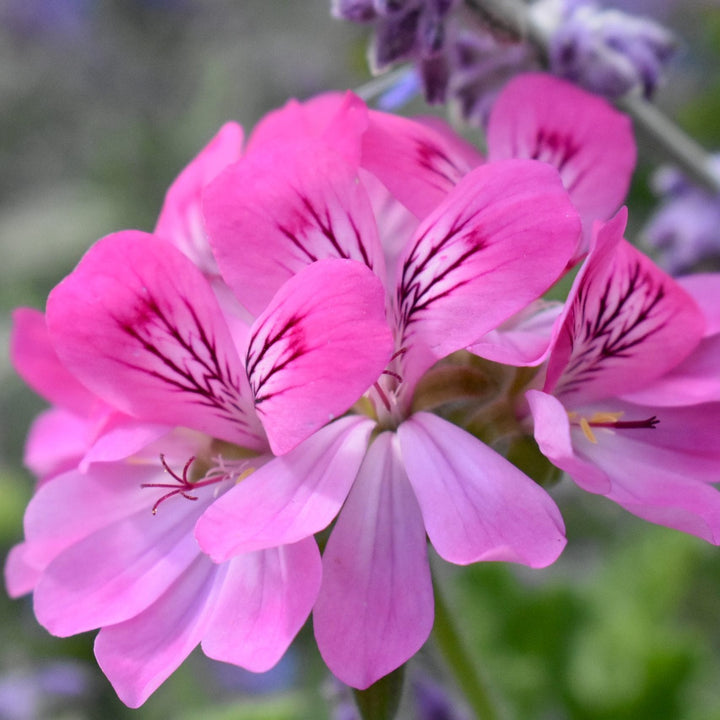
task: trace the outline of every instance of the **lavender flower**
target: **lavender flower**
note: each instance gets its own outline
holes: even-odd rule
[[[549,31],[549,62],[551,71],[592,91],[610,98],[616,98],[635,88],[641,88],[646,97],[650,97],[661,79],[663,68],[674,52],[674,40],[669,31],[651,19],[603,7],[593,0],[539,0],[533,7],[533,18]]]
[[[720,196],[694,185],[677,169],[665,167],[660,169],[652,179],[652,189],[661,200],[661,206],[651,218],[644,231],[646,242],[660,252],[659,262],[672,274],[678,274],[697,268],[698,264],[709,259],[720,260]],[[712,170],[720,177],[720,153],[711,157]]]

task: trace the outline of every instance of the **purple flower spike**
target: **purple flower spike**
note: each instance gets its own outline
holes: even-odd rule
[[[602,8],[592,0],[542,0],[535,7],[535,14],[540,22],[554,27],[550,40],[549,59],[552,72],[579,84],[592,91],[610,98],[618,97],[639,86],[646,97],[651,96],[660,81],[663,68],[674,52],[674,40],[669,31],[649,18],[631,15],[618,10]]]
[[[653,190],[661,199],[661,206],[650,219],[644,231],[645,241],[660,252],[659,262],[672,274],[679,274],[691,270],[703,261],[720,258],[720,196],[691,184],[683,174],[676,169],[666,167],[659,170],[653,178]],[[713,168],[720,176],[720,153],[712,157]]]

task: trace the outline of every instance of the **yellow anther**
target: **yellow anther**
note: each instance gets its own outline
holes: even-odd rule
[[[579,423],[583,433],[590,442],[597,445],[597,440],[591,428],[589,421],[585,417],[581,417]]]
[[[589,424],[609,424],[618,422],[624,414],[623,410],[618,412],[596,412],[589,420]]]
[[[237,476],[236,480],[236,484],[243,480],[252,474],[255,470],[255,468],[251,467],[247,468]]]

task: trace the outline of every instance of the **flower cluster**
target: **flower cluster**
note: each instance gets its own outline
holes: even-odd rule
[[[99,628],[95,648],[98,661],[124,703],[140,706],[199,643],[207,656],[260,672],[275,665],[311,612],[318,648],[331,671],[348,685],[364,689],[414,656],[431,632],[434,602],[427,543],[447,562],[509,561],[540,569],[555,561],[565,545],[563,518],[548,492],[500,453],[481,429],[497,419],[497,404],[487,416],[487,384],[515,368],[536,368],[497,392],[512,436],[536,439],[539,450],[587,491],[603,494],[639,516],[720,542],[720,495],[712,488],[720,453],[711,437],[720,412],[718,278],[705,275],[678,283],[625,242],[623,202],[636,156],[629,122],[605,102],[551,76],[526,75],[508,84],[489,116],[486,158],[440,122],[408,120],[372,110],[351,93],[326,95],[270,113],[244,143],[240,127],[228,123],[172,184],[153,233],[125,230],[99,240],[48,297],[46,312],[16,311],[11,357],[23,379],[52,404],[29,433],[26,462],[40,480],[25,516],[25,541],[13,549],[6,567],[7,588],[15,596],[33,591],[37,619],[60,637]],[[567,270],[581,266],[564,305],[538,300]],[[328,537],[321,554],[315,535]]]
[[[545,62],[549,71],[590,91],[612,99],[636,89],[650,97],[661,80],[665,66],[674,54],[675,42],[670,32],[652,19],[604,7],[593,0],[537,0],[522,10],[528,16],[519,23],[509,21],[503,14],[515,15],[519,11],[512,4],[499,14],[497,2],[454,2],[450,0],[417,0],[397,2],[346,0],[334,0],[333,11],[338,18],[372,25],[373,33],[368,54],[370,67],[374,73],[382,72],[396,62],[409,61],[420,79],[426,100],[431,103],[449,103],[457,107],[462,117],[473,125],[483,126],[496,96],[505,83],[516,74],[538,69]],[[527,23],[534,27],[534,45],[522,29]]]

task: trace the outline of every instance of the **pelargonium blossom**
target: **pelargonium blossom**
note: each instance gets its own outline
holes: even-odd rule
[[[452,142],[429,127],[368,112],[355,100],[325,98],[321,115],[316,104],[289,107],[252,139],[242,161],[224,170],[205,192],[205,224],[222,275],[246,308],[262,305],[277,286],[329,257],[343,257],[370,268],[385,284],[388,327],[395,339],[394,355],[355,410],[364,423],[351,433],[365,454],[360,468],[350,464],[318,482],[287,464],[282,475],[265,466],[217,500],[200,518],[195,532],[202,547],[218,562],[269,546],[295,542],[324,529],[337,517],[323,555],[323,582],[314,610],[315,636],[328,667],[344,682],[363,689],[404,662],[424,644],[433,622],[433,600],[425,533],[442,558],[461,565],[482,560],[506,560],[540,568],[554,561],[564,546],[562,519],[549,496],[518,469],[468,433],[437,416],[413,409],[413,392],[420,378],[436,361],[471,343],[534,300],[562,273],[577,246],[581,224],[554,167],[532,160],[508,160],[484,164],[458,175]],[[398,201],[418,220],[399,224],[401,237],[385,232],[382,221],[394,222]],[[278,139],[284,123],[295,128],[295,139],[280,144]],[[337,129],[355,127],[355,137]]]
[[[684,288],[623,239],[625,213],[598,230],[592,252],[578,275],[557,328],[541,388],[526,392],[536,439],[541,451],[585,490],[605,496],[644,519],[694,534],[720,545],[720,493],[710,484],[717,481],[720,453],[715,437],[720,423],[720,405],[716,386],[718,280],[694,283],[695,292],[706,312]]]
[[[52,633],[64,636],[99,627],[95,648],[99,663],[126,704],[139,706],[201,641],[207,655],[261,672],[275,664],[307,617],[318,592],[321,571],[318,547],[313,538],[244,554],[218,566],[202,553],[192,533],[196,520],[215,498],[261,466],[286,463],[311,466],[318,473],[333,472],[336,452],[346,464],[361,461],[363,448],[354,449],[344,438],[362,422],[357,418],[343,419],[324,430],[328,418],[339,416],[373,381],[391,356],[392,338],[385,322],[382,284],[366,266],[337,258],[317,263],[279,287],[250,325],[245,327],[230,298],[206,263],[201,234],[186,256],[165,237],[182,246],[175,231],[159,236],[128,230],[100,239],[49,297],[46,318],[33,310],[18,313],[13,356],[20,372],[55,405],[43,422],[32,445],[33,463],[44,479],[25,513],[26,540],[12,551],[5,571],[12,595],[33,591],[37,618]],[[207,153],[181,179],[187,187],[167,197],[185,197],[189,208],[198,200]],[[188,229],[181,220],[174,230]]]

